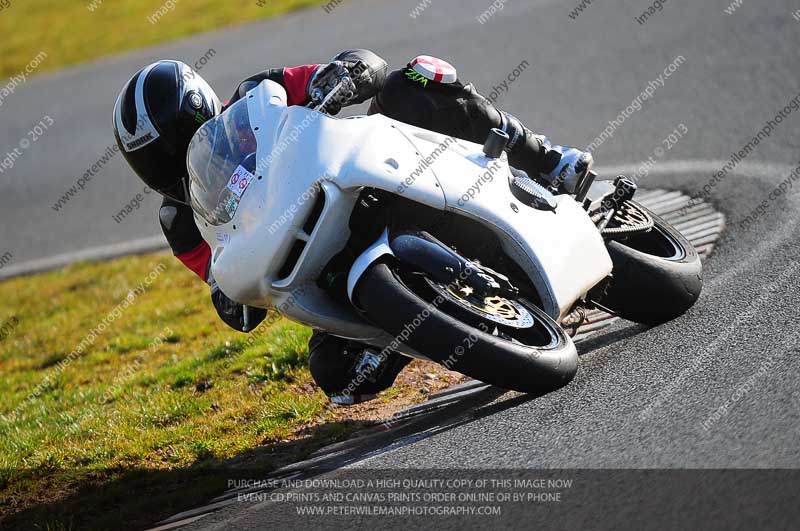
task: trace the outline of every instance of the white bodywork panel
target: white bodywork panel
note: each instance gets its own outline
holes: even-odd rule
[[[505,154],[499,159],[489,159],[482,153],[482,146],[460,140],[437,159],[433,169],[446,197],[446,209],[476,219],[495,233],[501,241],[503,249],[526,271],[540,294],[546,312],[558,320],[568,312],[577,299],[583,296],[612,271],[612,263],[599,231],[581,206],[570,195],[556,195],[558,206],[555,212],[534,209],[521,204],[510,191],[508,162]],[[446,137],[410,126],[404,126],[422,153],[430,153]]]
[[[342,336],[380,345],[391,342],[387,334],[364,321],[350,306],[333,301],[314,282],[330,259],[343,249],[350,236],[348,222],[360,192],[365,186],[385,190],[438,210],[448,209],[480,221],[497,234],[506,250],[528,274],[542,296],[546,311],[554,317],[562,316],[572,304],[611,271],[611,261],[596,228],[573,198],[560,195],[557,213],[538,211],[518,203],[509,190],[507,160],[486,159],[479,145],[464,141],[447,141],[449,147],[430,164],[421,164],[447,137],[397,122],[382,115],[337,119],[300,106],[287,107],[285,89],[271,81],[265,81],[248,93],[248,112],[257,143],[257,179],[251,182],[230,222],[214,227],[195,214],[197,224],[212,249],[212,271],[223,292],[235,301],[258,307],[274,306],[291,319]],[[491,163],[500,165],[491,182],[485,182],[472,200],[460,201],[462,195],[481,178]],[[297,239],[306,245],[290,274],[282,278],[279,273]],[[307,234],[303,229],[321,192],[325,193],[325,204],[318,222]],[[366,265],[384,253],[375,253]]]

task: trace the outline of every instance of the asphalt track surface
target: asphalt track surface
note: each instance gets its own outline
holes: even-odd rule
[[[729,0],[670,0],[643,25],[635,20],[651,3],[615,0],[592,3],[574,20],[568,15],[578,2],[507,0],[503,10],[481,25],[475,18],[489,7],[487,0],[436,0],[415,20],[408,15],[417,3],[348,0],[329,13],[317,8],[277,20],[220,32],[34,79],[0,108],[0,146],[14,146],[45,113],[54,118],[55,126],[2,178],[0,202],[5,248],[19,262],[158,234],[155,196],[122,224],[111,217],[140,190],[117,156],[61,213],[50,206],[110,145],[110,111],[117,91],[134,69],[158,57],[176,57],[191,62],[212,46],[218,53],[202,72],[223,95],[250,72],[271,66],[323,61],[349,45],[375,49],[397,66],[419,53],[436,53],[459,66],[460,75],[488,94],[525,60],[531,65],[499,98],[498,104],[559,142],[586,146],[678,56],[686,58],[674,74],[594,152],[601,168],[632,171],[650,157],[673,130],[683,123],[689,132],[662,156],[641,185],[695,192],[800,92],[800,23],[791,16],[797,6],[787,0],[744,1],[731,16],[724,12]],[[794,111],[714,188],[709,198],[730,220],[726,233],[705,268],[706,285],[700,302],[684,317],[650,330],[622,322],[581,346],[581,365],[574,383],[541,398],[501,400],[491,413],[444,429],[417,434],[354,465],[378,469],[540,468],[799,468],[800,330],[797,325],[798,275],[798,197],[793,188],[778,197],[773,190],[799,165],[800,112]],[[332,528],[383,527],[357,518],[304,519],[277,511],[267,503],[230,507],[192,525],[199,529],[310,528],[314,525]],[[584,502],[598,527],[622,502],[605,498],[603,503]],[[470,523],[456,519],[408,520],[406,527],[462,528]],[[767,211],[747,227],[739,223],[764,200]],[[650,527],[679,525],[680,513],[669,513]],[[558,520],[539,520],[535,511],[516,524],[554,525]],[[575,507],[562,504],[563,517]]]

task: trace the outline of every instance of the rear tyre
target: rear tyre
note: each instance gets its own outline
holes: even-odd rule
[[[559,388],[571,381],[577,370],[577,352],[570,338],[551,318],[533,304],[523,299],[510,300],[499,297],[486,298],[489,310],[472,303],[456,287],[438,284],[419,273],[405,271],[402,265],[377,262],[365,272],[355,289],[354,300],[372,322],[421,354],[465,375],[499,387],[527,393],[543,394]]]
[[[652,230],[607,242],[607,247],[613,262],[612,279],[603,293],[595,298],[598,303],[624,319],[648,325],[657,325],[678,317],[692,307],[699,297],[703,287],[702,263],[694,246],[673,226],[637,203],[633,204],[653,217],[654,225]]]

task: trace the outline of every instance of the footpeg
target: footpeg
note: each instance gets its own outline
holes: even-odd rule
[[[622,175],[619,175],[614,181],[615,189],[614,193],[603,201],[603,208],[606,210],[617,211],[627,201],[632,200],[638,187],[633,181]]]

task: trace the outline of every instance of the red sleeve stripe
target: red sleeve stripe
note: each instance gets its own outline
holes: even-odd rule
[[[177,255],[177,258],[188,268],[200,277],[203,281],[207,280],[206,275],[208,266],[211,256],[211,250],[208,244],[204,241],[191,251]]]
[[[285,68],[284,71],[284,86],[287,92],[288,100],[287,102],[289,106],[302,104],[308,100],[307,89],[310,80],[315,71],[320,65],[315,64],[313,65],[307,65]]]

